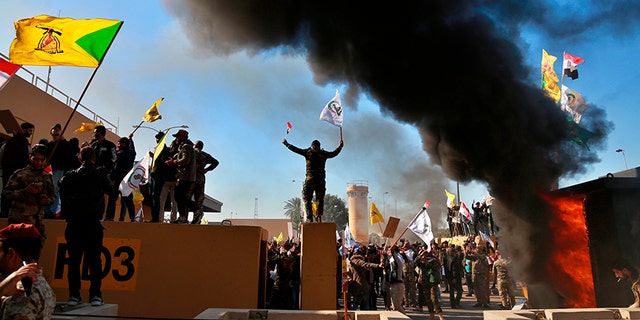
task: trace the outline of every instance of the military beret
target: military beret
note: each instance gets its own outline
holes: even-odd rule
[[[11,224],[4,228],[0,230],[0,240],[9,240],[14,239],[29,238],[42,239],[40,232],[31,224],[19,223],[21,224]]]

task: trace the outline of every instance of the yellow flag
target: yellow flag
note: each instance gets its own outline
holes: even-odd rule
[[[166,138],[169,130],[164,131],[164,135],[155,148],[153,157],[152,162],[152,169],[155,165],[156,161],[158,157],[166,146]]]
[[[282,232],[280,232],[280,234],[274,239],[276,243],[281,243],[279,242],[283,241],[284,237]]]
[[[448,208],[452,208],[455,206],[455,202],[454,201],[456,196],[453,194],[449,192],[445,189],[445,193],[448,199],[447,200],[447,206]]]
[[[160,98],[148,109],[142,119],[145,122],[153,122],[157,120],[162,119],[162,117],[159,113],[157,108],[163,100],[165,98]]]
[[[83,19],[61,18],[45,15],[40,15],[35,17],[23,19],[14,22],[16,37],[11,44],[9,56],[12,63],[27,65],[56,66],[72,66],[95,67],[99,66],[123,22],[118,20],[98,19]]]
[[[87,132],[92,132],[96,126],[100,125],[104,125],[101,122],[97,123],[88,123],[82,122],[81,126],[77,129],[73,131],[76,133]]]
[[[376,223],[385,223],[384,218],[375,205],[376,204],[372,202],[370,212],[370,225],[372,225]]]
[[[317,206],[315,202],[312,202],[312,212],[314,216],[317,216]]]
[[[544,90],[546,95],[552,99],[557,103],[561,97],[561,90],[558,84],[559,79],[554,69],[554,64],[557,59],[557,57],[550,55],[547,51],[543,49],[542,56],[541,66],[542,78],[542,87]]]

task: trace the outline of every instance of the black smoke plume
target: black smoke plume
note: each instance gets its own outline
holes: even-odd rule
[[[362,93],[377,101],[384,113],[403,123],[411,124],[419,129],[424,149],[433,163],[440,165],[448,177],[459,182],[484,181],[495,198],[494,215],[501,227],[502,243],[509,244],[508,249],[518,264],[521,278],[529,283],[546,285],[549,281],[541,262],[545,262],[549,235],[546,222],[551,210],[538,194],[546,192],[562,177],[584,172],[586,166],[600,160],[585,147],[569,143],[566,116],[539,88],[540,70],[526,67],[520,48],[520,30],[523,23],[539,28],[550,40],[561,36],[553,33],[560,24],[573,28],[574,37],[608,21],[606,15],[621,12],[631,19],[638,10],[625,10],[614,4],[590,4],[601,6],[593,20],[577,9],[550,6],[540,1],[492,1],[444,0],[384,2],[380,1],[300,1],[264,0],[222,1],[192,0],[188,1],[167,1],[167,8],[180,19],[193,44],[201,50],[223,55],[245,50],[250,53],[275,52],[280,54],[305,55],[318,84],[337,83],[348,84],[347,105],[355,106]],[[597,150],[612,127],[601,110],[592,105],[587,129],[593,133],[588,142],[590,150]]]

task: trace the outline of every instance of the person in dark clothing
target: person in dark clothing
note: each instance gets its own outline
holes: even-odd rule
[[[112,170],[116,160],[116,147],[114,143],[106,139],[106,127],[99,125],[94,128],[94,139],[91,146],[94,150],[96,157],[95,165],[96,169],[101,170],[107,174],[110,174]]]
[[[95,306],[103,305],[103,301],[101,292],[102,274],[101,249],[103,244],[104,230],[100,220],[104,211],[104,196],[111,188],[111,182],[105,172],[101,170],[97,170],[95,166],[96,157],[93,147],[84,147],[81,151],[82,164],[80,168],[67,172],[59,182],[61,201],[61,209],[66,220],[65,238],[67,243],[67,250],[69,255],[68,268],[69,305],[77,305],[80,301],[81,276],[80,267],[84,254],[84,261],[89,267],[90,286],[89,291],[91,304]]]
[[[448,248],[443,262],[444,264],[445,278],[450,289],[449,299],[451,308],[460,308],[460,303],[462,296],[462,289],[463,267],[460,255],[453,245]]]
[[[152,210],[151,214],[152,218],[150,222],[163,222],[164,218],[165,206],[167,198],[167,194],[174,191],[176,179],[176,166],[170,166],[166,163],[171,157],[171,152],[164,142],[156,156],[154,153],[154,160],[150,172],[151,193],[153,201]],[[155,137],[156,143],[160,143],[164,137],[165,133],[162,132],[158,132]],[[174,214],[178,211],[173,209],[177,205],[172,202],[172,213]],[[163,188],[165,196],[162,198]]]
[[[176,167],[177,176],[176,191],[175,191],[178,208],[179,217],[177,221],[171,223],[188,223],[188,213],[195,210],[195,203],[191,200],[196,180],[196,162],[193,142],[188,137],[189,133],[185,130],[179,130],[176,134],[172,135],[176,138],[172,143],[170,149],[172,156],[166,163],[170,166]]]
[[[45,208],[44,215],[45,218],[55,218],[55,215],[58,213],[60,200],[57,183],[67,171],[76,168],[77,159],[70,144],[61,134],[61,125],[58,123],[53,126],[50,131],[52,138],[53,139],[46,144],[50,153],[48,157],[48,161],[51,166],[53,182],[55,188],[56,198],[54,202],[49,206]]]
[[[133,167],[135,160],[136,153],[133,145],[133,141],[125,137],[121,137],[118,142],[118,150],[116,154],[116,161],[110,176],[112,184],[112,189],[109,194],[105,220],[109,221],[113,221],[115,214],[116,201],[121,194],[119,187],[120,183]],[[128,196],[121,196],[121,203],[122,207],[129,211],[129,216],[131,221],[134,221],[135,211],[133,200],[133,195],[129,194]],[[119,221],[124,221],[124,215],[122,211],[121,213]]]
[[[293,268],[295,264],[295,259],[290,250],[293,247],[289,241],[283,241],[279,244],[280,248],[278,252],[269,256],[268,263],[275,265],[276,275],[270,298],[269,308],[274,309],[293,309],[293,290],[292,286]]]
[[[21,131],[14,134],[14,136],[7,140],[3,148],[3,154],[0,163],[2,167],[2,177],[3,187],[5,187],[9,179],[14,172],[27,166],[30,162],[29,158],[30,154],[30,142],[28,138],[33,135],[35,128],[33,124],[26,122],[20,125]],[[11,201],[4,199],[0,199],[0,217],[7,217]]]
[[[317,201],[317,222],[322,222],[324,199],[326,188],[326,179],[325,164],[327,159],[337,156],[341,151],[344,145],[342,138],[337,148],[333,151],[329,152],[320,148],[320,143],[317,139],[311,143],[311,147],[305,149],[301,149],[293,145],[289,144],[287,140],[283,139],[282,143],[290,150],[305,157],[306,161],[306,178],[304,183],[302,192],[306,213],[306,222],[313,222],[312,200],[314,193]]]

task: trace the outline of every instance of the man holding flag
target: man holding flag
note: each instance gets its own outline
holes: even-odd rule
[[[290,144],[289,144],[286,138],[281,141],[288,149],[306,158],[306,177],[302,191],[305,208],[307,215],[307,222],[313,222],[312,198],[315,192],[317,204],[317,222],[322,222],[324,199],[326,188],[326,179],[325,164],[327,159],[337,156],[341,151],[344,144],[341,138],[339,145],[335,150],[330,152],[320,148],[320,141],[314,140],[309,148],[302,149]]]

